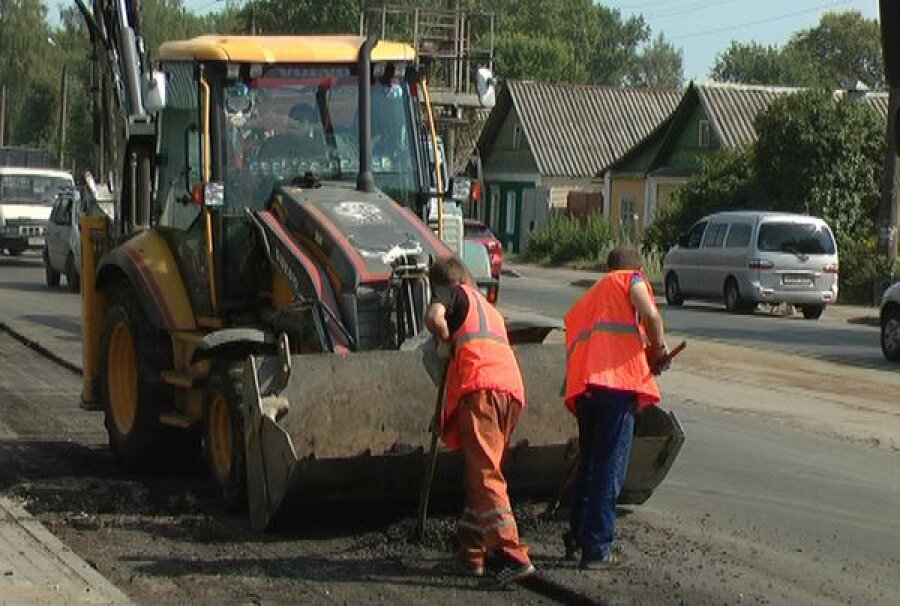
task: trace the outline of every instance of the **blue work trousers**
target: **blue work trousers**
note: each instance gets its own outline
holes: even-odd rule
[[[604,559],[609,553],[613,542],[616,517],[616,502],[626,475],[633,437],[636,396],[632,393],[610,390],[590,390],[576,400],[576,413],[579,431],[580,462],[575,482],[572,505],[571,530],[574,538],[582,550],[582,559],[588,561]]]

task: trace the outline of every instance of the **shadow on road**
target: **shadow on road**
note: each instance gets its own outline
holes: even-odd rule
[[[77,336],[77,340],[80,340],[81,334],[81,324],[77,320],[70,318],[56,315],[42,314],[27,314],[23,316],[23,319]]]
[[[53,288],[47,287],[43,281],[26,282],[22,281],[0,281],[0,290],[8,289],[13,290],[18,290],[24,292],[37,292],[51,296],[66,295],[77,297],[79,295],[70,292],[62,288]]]

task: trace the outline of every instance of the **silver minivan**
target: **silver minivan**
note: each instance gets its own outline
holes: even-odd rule
[[[818,319],[827,305],[835,303],[838,293],[838,257],[836,243],[831,230],[824,220],[808,215],[759,211],[717,213],[703,218],[682,235],[678,243],[665,256],[663,267],[666,299],[669,305],[680,306],[685,299],[723,300],[728,311],[750,313],[761,303],[798,305],[806,319]]]

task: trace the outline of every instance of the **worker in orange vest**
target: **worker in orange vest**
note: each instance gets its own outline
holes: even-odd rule
[[[444,405],[440,426],[442,440],[450,450],[461,450],[465,468],[465,508],[456,528],[460,548],[456,562],[465,570],[477,576],[485,576],[486,560],[490,563],[494,578],[484,583],[485,587],[499,588],[535,573],[526,546],[521,543],[501,467],[501,463],[525,401],[523,382],[516,358],[509,344],[503,316],[468,282],[466,270],[456,257],[436,261],[430,269],[430,280],[434,296],[426,314],[426,326],[438,339],[450,345],[451,353],[445,384]]]
[[[570,529],[565,538],[568,552],[581,548],[581,568],[590,569],[606,567],[617,562],[611,551],[615,527],[615,506],[626,474],[632,442],[635,412],[659,402],[660,394],[653,377],[664,369],[668,356],[663,321],[656,306],[650,285],[642,271],[640,255],[633,248],[621,247],[612,250],[607,258],[608,273],[574,304],[565,317],[567,358],[565,404],[578,421],[580,460],[574,486]]]

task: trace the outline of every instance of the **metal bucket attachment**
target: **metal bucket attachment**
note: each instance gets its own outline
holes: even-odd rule
[[[424,476],[436,388],[423,367],[421,350],[360,352],[347,355],[317,354],[291,356],[289,365],[275,357],[248,357],[245,379],[245,425],[248,501],[252,524],[257,528],[269,527],[279,513],[306,506],[342,502],[415,503]],[[550,496],[556,489],[574,455],[575,419],[564,408],[559,395],[564,371],[565,353],[562,345],[528,345],[514,346],[526,384],[527,407],[521,417],[503,467],[514,496]],[[644,501],[665,475],[684,438],[682,432],[675,447],[670,426],[654,421],[646,429],[666,434],[652,437],[645,448],[643,435],[635,443],[625,491]],[[463,485],[461,460],[458,454],[442,451],[438,457],[432,492],[434,498],[461,495]]]

